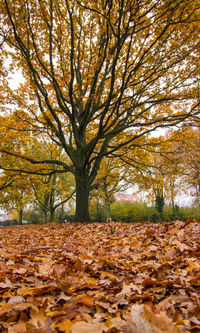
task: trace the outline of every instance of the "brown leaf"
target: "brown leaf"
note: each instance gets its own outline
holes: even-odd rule
[[[200,286],[200,272],[197,276],[191,279],[189,280],[191,281],[189,281],[191,285],[196,286]]]
[[[70,333],[71,332],[72,322],[70,320],[66,319],[64,320],[55,326],[55,328],[58,328],[60,332],[61,331],[62,331],[66,333]]]
[[[20,296],[13,296],[8,300],[8,304],[22,303],[24,300],[24,298]]]
[[[72,325],[71,329],[71,333],[103,333],[107,331],[105,324],[101,323],[97,323],[95,322],[89,323],[82,321],[81,321]]]
[[[173,324],[171,319],[163,312],[158,313],[153,313],[150,307],[146,305],[137,305],[137,304],[132,306],[131,311],[131,322],[135,327],[133,331],[131,332],[136,333],[163,333],[161,332],[169,333],[179,333],[182,331]]]
[[[21,268],[15,269],[13,271],[14,274],[25,274],[27,271],[27,269],[22,267]]]
[[[85,294],[81,295],[76,296],[78,297],[72,298],[79,303],[83,304],[89,307],[92,307],[94,303],[94,298],[90,296],[86,295],[88,294]]]
[[[13,325],[8,328],[8,333],[26,333],[27,331],[26,324],[22,322],[18,322],[18,323]]]

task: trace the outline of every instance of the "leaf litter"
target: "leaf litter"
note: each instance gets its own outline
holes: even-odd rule
[[[127,225],[117,222],[87,224],[53,223],[42,225],[14,226],[1,228],[0,244],[0,331],[11,333],[63,333],[82,333],[86,332],[105,333],[159,333],[164,332],[173,333],[190,332],[195,333],[200,331],[200,223],[193,219],[166,223],[152,224],[148,222],[144,222]]]

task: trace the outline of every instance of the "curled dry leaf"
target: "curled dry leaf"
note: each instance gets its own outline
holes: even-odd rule
[[[145,305],[140,305],[136,304],[131,307],[130,321],[132,325],[132,333],[164,333],[162,332],[169,333],[181,333],[181,330],[173,324],[172,320],[163,312],[158,313],[154,313],[149,306]]]
[[[71,328],[71,333],[103,333],[107,331],[107,327],[102,323],[98,323],[92,322],[94,323],[89,323],[82,321],[75,323]]]

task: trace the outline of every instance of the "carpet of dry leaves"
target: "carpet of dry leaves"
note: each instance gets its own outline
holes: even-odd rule
[[[53,332],[76,333],[110,333],[121,332],[125,333],[200,332],[200,223],[190,219],[184,222],[180,221],[169,223],[152,224],[148,222],[144,222],[128,225],[113,222],[88,224],[52,223],[51,224],[4,227],[0,229],[0,332],[17,333],[49,333]]]

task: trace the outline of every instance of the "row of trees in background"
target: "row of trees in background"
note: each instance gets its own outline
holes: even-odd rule
[[[175,131],[170,131],[166,135],[158,137],[143,137],[138,147],[133,147],[125,152],[123,151],[114,158],[104,158],[96,178],[93,189],[90,193],[90,214],[93,220],[105,220],[116,219],[129,220],[147,219],[156,220],[163,216],[163,209],[166,202],[171,208],[172,219],[177,216],[176,196],[182,192],[193,194],[198,205],[200,194],[200,157],[199,148],[200,132],[198,127],[183,127]],[[27,168],[27,162],[8,155],[4,161],[4,168],[0,177],[0,207],[8,211],[18,210],[20,224],[22,220],[22,213],[25,208],[29,213],[28,218],[32,221],[37,220],[44,222],[61,219],[67,214],[74,214],[75,192],[75,180],[72,174],[65,172],[57,172],[57,165],[52,164],[50,170],[49,165],[45,165],[41,168],[36,167],[34,174],[32,163],[30,173],[23,173],[23,167]],[[155,209],[149,208],[145,204],[132,206],[126,204],[124,214],[114,202],[116,193],[137,187],[138,194],[142,192],[146,194],[146,203]],[[41,138],[37,141],[29,142],[28,147],[24,145],[24,149],[34,150],[34,154],[43,158],[52,159],[55,154],[62,163],[64,158],[61,150],[56,145],[48,144]],[[130,213],[131,206],[136,211]],[[143,212],[135,214],[139,209]]]
[[[8,211],[17,211],[19,215],[18,219],[20,224],[22,221],[22,214],[24,209],[27,205],[36,208],[40,213],[43,222],[52,221],[54,220],[56,210],[60,208],[63,209],[64,205],[74,195],[74,180],[71,175],[64,173],[57,173],[57,165],[51,164],[50,167],[45,165],[39,169],[31,166],[29,174],[27,171],[27,165],[26,161],[20,160],[12,156],[7,156],[5,160],[1,159],[1,161],[4,165],[4,170],[1,175],[0,180],[0,204],[2,208]],[[63,158],[61,151],[54,145],[47,143],[40,138],[40,141],[33,140],[33,142],[25,146],[24,143],[24,149],[34,151],[34,154],[39,157],[52,159],[55,154],[59,160]],[[26,173],[23,173],[23,168],[26,168]]]

